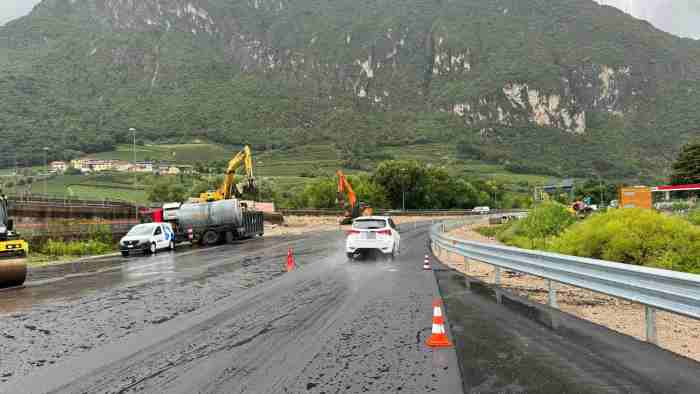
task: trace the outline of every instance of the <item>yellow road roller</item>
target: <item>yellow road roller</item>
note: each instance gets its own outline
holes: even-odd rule
[[[0,195],[0,288],[19,286],[25,282],[27,274],[26,258],[29,250],[28,243],[20,238],[18,234],[14,230],[14,224],[12,218],[10,220],[7,199],[4,195]]]

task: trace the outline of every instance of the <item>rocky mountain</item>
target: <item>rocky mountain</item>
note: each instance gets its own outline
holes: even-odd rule
[[[661,32],[645,22],[588,0],[44,0],[27,16],[0,28],[0,133],[10,136],[0,142],[0,161],[16,156],[37,159],[44,156],[37,143],[51,141],[55,151],[100,151],[128,138],[128,127],[137,127],[142,139],[157,142],[178,142],[201,136],[227,144],[252,143],[263,149],[326,140],[347,147],[346,155],[362,155],[388,145],[462,141],[464,157],[506,163],[521,170],[567,175],[598,175],[622,177],[661,175],[680,145],[700,131],[700,43]]]

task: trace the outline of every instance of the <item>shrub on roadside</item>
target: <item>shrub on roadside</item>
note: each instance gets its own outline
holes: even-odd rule
[[[694,273],[700,273],[700,228],[692,225],[682,218],[664,215],[654,211],[637,209],[618,209],[602,214],[596,214],[584,221],[573,225],[552,243],[549,250],[565,254],[654,267]]]
[[[484,226],[475,228],[474,231],[483,236],[492,238],[497,236],[498,235],[505,229],[504,225],[497,225],[493,226]]]
[[[546,202],[531,210],[527,217],[516,222],[500,234],[499,240],[513,246],[528,248],[546,248],[550,241],[561,233],[568,227],[574,223],[576,219],[567,209],[564,205],[554,202]]]
[[[700,209],[694,209],[688,213],[688,217],[687,218],[689,222],[695,225],[700,226]]]
[[[40,249],[40,253],[53,257],[70,256],[75,256],[79,257],[86,256],[103,254],[111,252],[114,248],[112,244],[104,242],[100,240],[80,241],[71,241],[67,242],[61,241],[48,240]]]

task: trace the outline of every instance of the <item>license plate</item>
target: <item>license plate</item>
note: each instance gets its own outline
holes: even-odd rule
[[[128,245],[128,248],[132,248],[135,246],[133,245]]]
[[[372,232],[366,232],[365,235],[365,239],[370,239],[368,240],[376,239],[376,233]]]

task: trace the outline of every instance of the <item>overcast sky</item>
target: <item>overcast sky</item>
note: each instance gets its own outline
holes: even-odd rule
[[[596,0],[600,3],[614,6],[639,18],[647,20],[659,28],[677,35],[687,37],[700,38],[700,0]],[[0,0],[0,25],[4,25],[8,21],[27,14],[40,0]]]
[[[660,29],[680,36],[700,39],[700,0],[596,0],[600,3],[614,6],[641,19],[647,20]]]
[[[0,25],[3,25],[7,22],[18,17],[28,14],[31,10],[34,5],[40,2],[40,0],[0,0]]]

